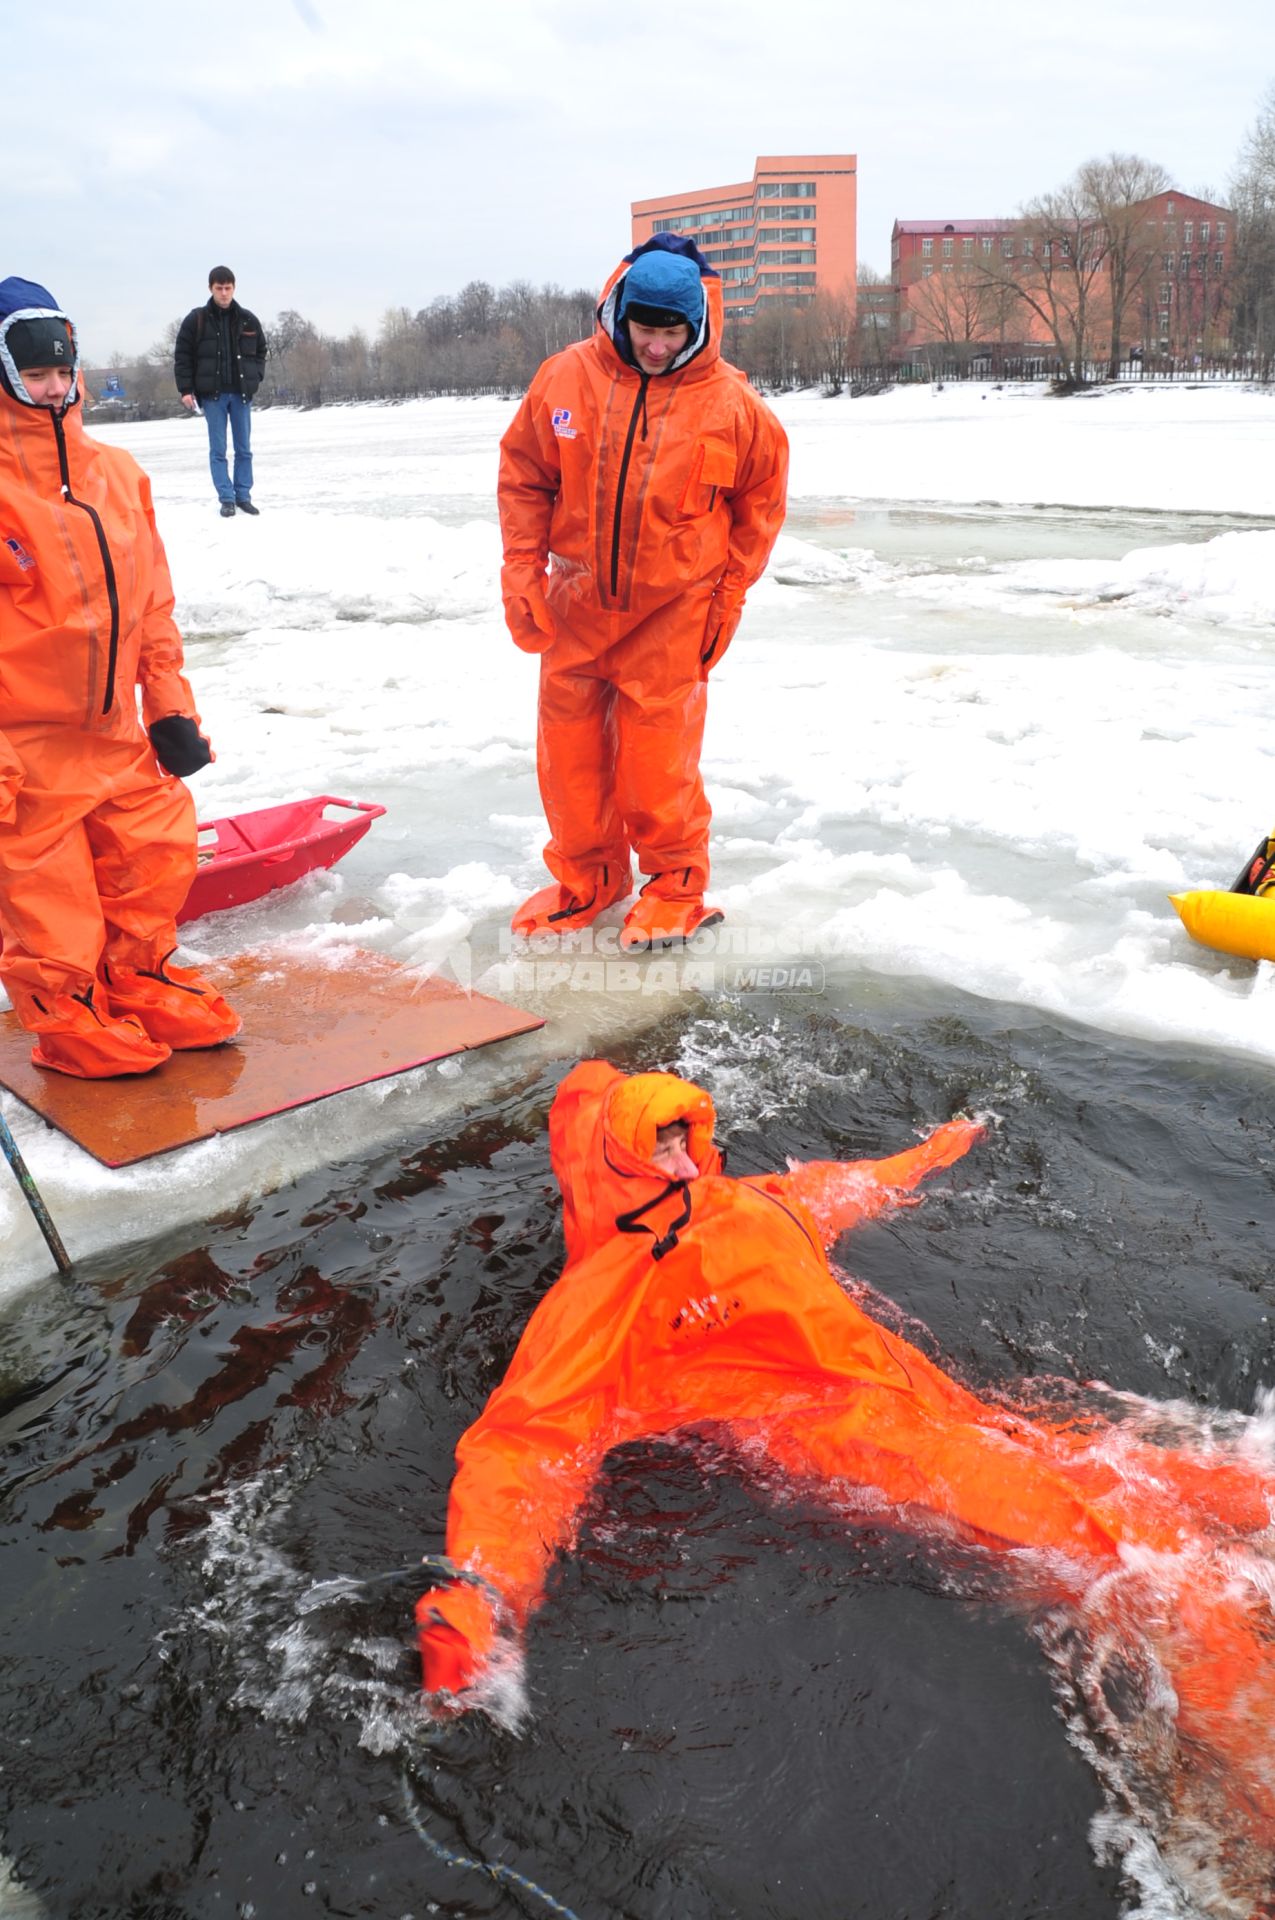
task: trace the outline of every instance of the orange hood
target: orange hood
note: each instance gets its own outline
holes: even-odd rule
[[[562,1192],[568,1266],[588,1254],[621,1230],[620,1219],[654,1202],[679,1185],[652,1163],[658,1129],[682,1120],[688,1127],[687,1150],[703,1177],[721,1172],[721,1158],[713,1143],[715,1110],[710,1096],[694,1084],[667,1073],[624,1074],[604,1061],[586,1061],[572,1070],[561,1083],[549,1116],[551,1162]]]

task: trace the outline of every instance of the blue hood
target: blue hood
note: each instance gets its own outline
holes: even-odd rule
[[[626,329],[621,323],[629,292],[630,273],[642,266],[632,297],[641,303],[663,306],[685,313],[692,330],[691,341],[673,363],[674,370],[684,366],[700,352],[708,339],[708,304],[699,281],[719,278],[716,270],[705,260],[692,238],[673,232],[661,232],[634,249],[623,260],[629,271],[618,278],[598,310],[598,320],[626,364],[636,367]],[[689,293],[692,283],[690,268],[694,272],[699,301],[697,310],[690,311]]]
[[[58,304],[50,292],[40,284],[28,281],[17,276],[9,276],[0,282],[0,324],[18,311],[38,311],[61,313]]]

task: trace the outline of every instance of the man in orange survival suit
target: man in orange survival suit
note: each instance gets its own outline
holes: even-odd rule
[[[710,811],[699,772],[709,670],[720,661],[738,625],[747,592],[763,571],[786,510],[787,443],[783,430],[740,373],[720,358],[723,310],[720,279],[687,238],[665,232],[631,253],[607,282],[593,335],[543,363],[501,444],[499,500],[504,552],[502,583],[507,624],[518,647],[541,656],[537,761],[540,790],[551,835],[544,856],[556,883],[530,896],[512,917],[515,932],[564,932],[585,926],[631,892],[630,848],[648,879],[625,921],[619,941],[628,951],[678,943],[722,915],[705,905]]]
[[[1269,1538],[1275,1475],[1220,1453],[1192,1454],[1130,1440],[1111,1450],[1103,1437],[980,1400],[858,1308],[834,1278],[824,1252],[845,1229],[901,1204],[927,1173],[952,1164],[981,1136],[976,1122],[953,1119],[912,1149],[880,1162],[795,1164],[786,1174],[726,1179],[712,1141],[715,1113],[707,1093],[669,1074],[627,1076],[594,1060],[565,1077],[550,1112],[550,1157],[563,1194],[566,1268],[528,1323],[505,1378],[459,1443],[446,1532],[448,1556],[476,1582],[424,1594],[416,1609],[426,1689],[462,1695],[484,1672],[501,1627],[518,1631],[541,1601],[549,1562],[570,1540],[577,1512],[607,1452],[618,1444],[707,1421],[724,1425],[791,1484],[814,1492],[852,1485],[878,1488],[893,1505],[937,1515],[991,1546],[1044,1549],[1033,1576],[1069,1599],[1096,1589],[1114,1612],[1120,1583],[1104,1578],[1159,1555],[1182,1573],[1169,1647],[1180,1734],[1206,1744],[1239,1772],[1265,1838],[1275,1838],[1275,1669],[1268,1616],[1254,1620],[1230,1551],[1238,1543]]]
[[[0,974],[22,1026],[37,1036],[32,1059],[41,1066],[88,1079],[150,1071],[178,1048],[218,1045],[238,1031],[239,1019],[200,975],[167,964],[176,943],[175,919],[197,870],[194,804],[181,781],[211,759],[186,678],[167,565],[156,530],[148,481],[129,454],[89,439],[79,418],[78,349],[73,325],[44,287],[12,276],[0,283]],[[149,738],[137,716],[139,687]]]

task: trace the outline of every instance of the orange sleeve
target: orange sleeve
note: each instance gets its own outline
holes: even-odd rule
[[[751,394],[753,430],[747,453],[738,470],[736,484],[730,496],[732,523],[728,563],[716,589],[726,612],[734,611],[764,570],[786,515],[789,450],[785,431],[773,412]]]
[[[615,1389],[630,1319],[603,1306],[595,1314],[588,1291],[559,1282],[532,1316],[506,1377],[456,1447],[457,1469],[449,1497],[447,1540],[448,1558],[495,1588],[505,1624],[520,1629],[541,1598],[546,1571],[557,1549],[569,1542],[578,1510],[608,1449],[641,1430],[641,1413],[617,1410]],[[455,1689],[478,1677],[495,1642],[496,1596],[470,1586],[423,1595],[417,1609],[425,1686]]]
[[[174,619],[174,594],[167,559],[156,525],[149,482],[143,473],[141,477],[141,494],[152,550],[153,583],[150,598],[143,617],[138,672],[143,695],[143,719],[146,726],[169,715],[184,714],[199,723],[193,692],[183,672],[184,660],[181,638]]]
[[[986,1131],[978,1122],[961,1117],[937,1127],[920,1145],[881,1161],[795,1163],[786,1175],[778,1177],[785,1191],[809,1210],[817,1225],[825,1247],[831,1247],[843,1233],[893,1207],[912,1203],[906,1200],[923,1178],[958,1161]]]
[[[16,807],[16,796],[24,781],[25,771],[4,732],[0,729],[0,825],[12,820]],[[5,627],[4,609],[9,592],[28,588],[28,570],[17,557],[18,549],[0,538],[0,635]],[[0,672],[4,663],[0,658]]]
[[[550,528],[562,478],[555,437],[550,435],[546,446],[536,424],[543,410],[539,403],[541,383],[537,376],[501,440],[498,485],[498,504],[503,547],[502,594],[507,614],[513,604],[522,599],[534,608],[542,596],[549,552]]]
[[[6,735],[0,730],[0,824],[6,824],[15,818],[17,797],[25,778],[25,770],[14,752]]]

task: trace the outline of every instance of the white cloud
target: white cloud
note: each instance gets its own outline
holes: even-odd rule
[[[292,306],[330,330],[375,326],[387,306],[417,307],[475,277],[597,286],[627,244],[631,199],[749,177],[758,152],[853,151],[860,157],[859,257],[884,269],[895,216],[1001,214],[1063,179],[1085,158],[1118,147],[1164,164],[1183,188],[1224,183],[1267,78],[1253,54],[1269,36],[1266,0],[1231,0],[1225,33],[1201,34],[1195,0],[1165,0],[1152,17],[1135,1],[1076,0],[1065,16],[1018,17],[1007,33],[964,31],[944,0],[913,0],[905,25],[889,9],[846,11],[840,0],[710,0],[657,14],[584,0],[469,0],[446,11],[411,0],[258,0],[246,39],[230,16],[222,34],[202,11],[139,0],[119,14],[85,0],[64,0],[54,133],[46,88],[13,87],[0,128],[0,153],[9,200],[40,196],[60,209],[4,266],[45,279],[77,314],[92,357],[143,348],[199,297],[214,258],[233,263],[246,299],[265,317]]]

